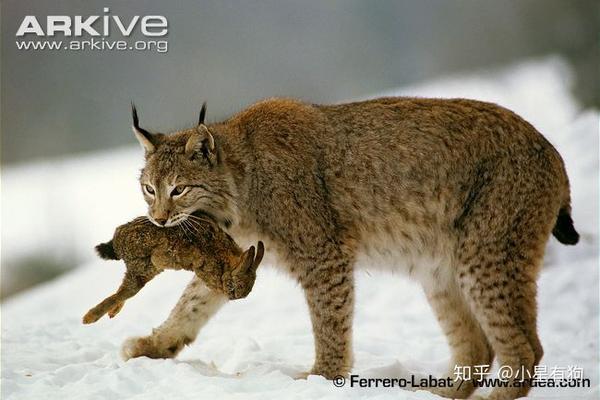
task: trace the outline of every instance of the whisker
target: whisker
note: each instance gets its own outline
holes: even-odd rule
[[[198,233],[198,229],[192,224],[191,224],[189,220],[186,220],[182,223],[185,224],[195,237]]]
[[[193,219],[189,219],[185,221],[191,226],[195,228],[193,229],[198,233],[201,228],[203,230],[201,231],[206,231],[206,228],[201,224],[197,221],[191,220]]]
[[[189,214],[185,214],[188,218],[188,219],[196,221],[208,222],[211,223],[212,221],[210,219],[206,218],[199,217],[195,215]]]
[[[193,238],[189,236],[190,233],[193,237],[193,234],[192,233],[188,231],[188,229],[185,224],[186,221],[182,221],[184,222],[178,225],[179,226],[180,226],[186,237],[191,241],[192,239]]]

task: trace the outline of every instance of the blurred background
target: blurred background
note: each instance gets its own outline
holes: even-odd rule
[[[287,96],[314,102],[336,102],[370,96],[396,88],[471,71],[492,71],[526,60],[555,57],[572,98],[580,109],[600,107],[599,53],[600,2],[596,0],[505,0],[301,1],[137,1],[32,1],[2,0],[1,139],[2,191],[2,298],[67,271],[91,256],[92,238],[69,228],[70,217],[56,212],[69,203],[68,213],[76,208],[93,229],[108,209],[116,221],[123,222],[134,208],[139,214],[145,212],[132,172],[115,170],[113,154],[132,161],[133,171],[141,165],[141,157],[130,131],[129,102],[136,101],[143,126],[156,131],[169,131],[193,125],[201,102],[208,101],[208,121],[220,120],[262,97]],[[169,22],[168,53],[99,51],[75,52],[17,50],[14,36],[24,15],[36,15],[43,22],[46,15],[103,15],[102,7],[110,7],[111,14],[129,18],[134,15],[165,15]],[[105,171],[101,178],[80,174],[74,178],[69,173],[81,167],[80,159],[93,160],[94,171]],[[124,208],[119,205],[119,193],[137,197]],[[130,180],[113,180],[113,174],[131,174]],[[112,231],[107,228],[97,234],[105,240]]]

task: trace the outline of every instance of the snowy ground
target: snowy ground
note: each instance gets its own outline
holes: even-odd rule
[[[134,359],[124,363],[119,356],[120,345],[127,336],[146,334],[165,318],[191,275],[185,272],[167,272],[155,279],[136,297],[129,301],[117,318],[83,327],[80,320],[86,310],[117,288],[124,266],[93,259],[92,245],[110,237],[115,226],[145,211],[135,180],[142,156],[137,148],[55,162],[46,162],[3,170],[2,260],[25,256],[32,251],[56,255],[72,254],[84,260],[80,268],[58,279],[11,298],[2,305],[2,399],[38,399],[287,398],[291,399],[322,398],[435,399],[430,393],[383,388],[375,389],[337,388],[321,377],[293,381],[290,375],[310,368],[314,354],[310,323],[300,288],[281,273],[262,265],[253,293],[247,299],[230,303],[202,330],[196,343],[184,350],[176,360]],[[470,97],[497,102],[518,112],[544,133],[563,155],[572,182],[574,219],[583,241],[576,247],[563,247],[552,238],[539,284],[539,329],[545,349],[544,366],[555,367],[581,366],[592,383],[591,389],[533,389],[532,398],[597,398],[599,394],[598,365],[598,111],[581,110],[569,94],[570,69],[558,59],[548,59],[526,63],[493,72],[453,77],[392,92],[388,94],[448,97]],[[391,377],[404,376],[410,371],[421,373],[437,372],[449,356],[444,338],[418,286],[404,278],[364,271],[357,273],[358,290],[355,323],[355,373],[365,376]],[[3,268],[2,279],[10,279],[10,271]]]

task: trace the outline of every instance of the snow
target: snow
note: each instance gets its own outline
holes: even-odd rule
[[[102,399],[217,398],[248,399],[280,398],[295,399],[318,398],[436,399],[431,393],[406,391],[398,388],[337,388],[321,377],[311,376],[306,380],[294,380],[290,376],[309,369],[315,356],[308,312],[300,288],[285,275],[270,267],[268,258],[260,268],[254,290],[247,299],[228,303],[204,329],[194,344],[186,348],[175,360],[134,359],[124,362],[119,355],[120,344],[129,336],[144,335],[164,320],[191,276],[188,272],[164,272],[128,303],[113,321],[105,318],[90,326],[80,324],[84,313],[118,286],[123,269],[122,264],[94,259],[93,245],[110,237],[115,226],[146,211],[135,179],[142,162],[141,150],[132,148],[77,157],[62,161],[47,161],[4,169],[2,176],[2,237],[3,279],[11,279],[5,262],[34,252],[57,256],[71,256],[81,260],[81,266],[68,274],[13,297],[2,304],[2,399]],[[598,364],[598,111],[581,109],[570,93],[571,69],[558,58],[529,61],[502,69],[447,78],[394,91],[385,94],[445,97],[468,97],[497,102],[519,113],[537,127],[557,147],[565,160],[572,185],[574,221],[583,239],[577,247],[565,247],[552,238],[539,282],[539,330],[546,352],[541,364],[551,367],[580,366],[592,383],[592,388],[533,389],[532,398],[597,398],[599,394]],[[440,371],[450,358],[445,340],[418,285],[400,276],[365,271],[357,273],[357,296],[354,329],[355,366],[353,372],[362,376],[401,377],[411,373],[427,374]]]

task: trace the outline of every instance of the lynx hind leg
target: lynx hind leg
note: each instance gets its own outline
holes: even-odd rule
[[[462,215],[454,222],[458,241],[455,255],[457,280],[461,291],[494,350],[501,368],[512,370],[512,379],[517,380],[533,376],[534,368],[544,355],[537,332],[536,280],[542,263],[545,247],[555,223],[562,202],[559,178],[553,168],[536,169],[535,160],[528,158],[526,164],[514,164],[523,161],[517,158],[512,165],[498,165],[493,175],[485,172],[479,175],[485,180],[471,193]],[[513,399],[527,395],[531,387],[521,384],[513,385],[509,383],[506,387],[493,388],[489,399]]]
[[[228,299],[225,295],[209,289],[196,275],[187,287],[166,321],[157,328],[153,329],[152,335],[129,338],[122,345],[122,357],[126,359],[145,356],[151,358],[173,358],[180,352],[185,345],[189,344],[195,340],[199,331]]]
[[[500,367],[512,370],[512,378],[518,380],[533,376],[535,367],[539,362],[543,354],[542,347],[537,332],[536,279],[542,258],[547,235],[516,228],[506,235],[507,243],[486,242],[484,238],[466,240],[462,245],[463,251],[457,273],[460,288],[498,357]],[[527,395],[530,388],[526,385],[515,385],[515,387],[495,388],[490,395],[490,399],[513,399]]]
[[[472,380],[455,381],[455,372],[457,367],[473,371],[480,368],[486,370],[484,366],[492,364],[494,356],[493,351],[481,327],[463,296],[457,283],[453,277],[449,277],[445,285],[434,284],[424,285],[425,294],[447,339],[452,355],[452,359],[445,377],[450,377],[454,382],[454,386],[447,388],[429,388],[430,391],[441,396],[451,398],[468,398],[475,389]]]
[[[498,357],[500,366],[512,370],[514,379],[529,378],[528,374],[533,375],[533,369],[541,357],[541,346],[536,332],[535,309],[522,312],[527,306],[524,302],[524,298],[532,298],[536,293],[530,289],[531,283],[524,275],[522,269],[530,266],[508,261],[504,259],[498,259],[492,262],[480,262],[465,265],[460,268],[462,276],[459,280],[463,293],[467,299]],[[510,400],[526,395],[529,389],[516,387],[495,388],[491,395],[490,399],[506,399]]]

